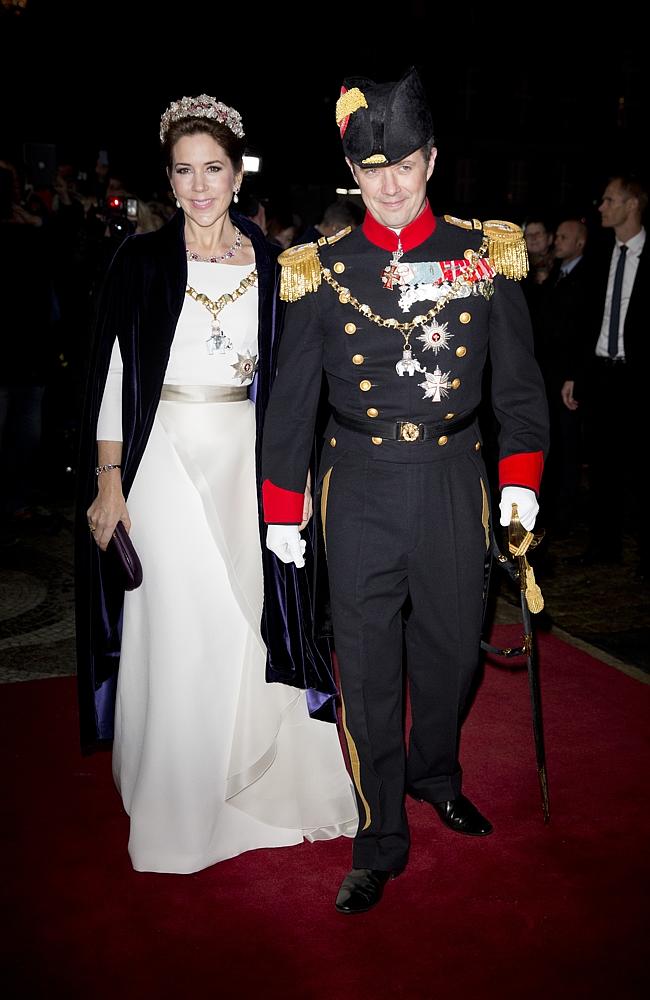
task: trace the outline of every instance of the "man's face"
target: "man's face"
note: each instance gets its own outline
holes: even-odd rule
[[[434,169],[437,150],[433,148],[427,162],[419,148],[398,162],[389,166],[364,168],[347,161],[355,179],[359,186],[364,204],[378,222],[391,229],[401,229],[406,226],[420,214],[426,198],[426,184]]]
[[[582,253],[583,245],[578,224],[568,221],[559,225],[555,234],[554,253],[555,257],[562,261],[571,261]]]
[[[525,240],[527,247],[528,253],[532,255],[543,255],[548,251],[553,239],[553,234],[547,231],[543,223],[537,222],[532,222],[525,226]]]
[[[619,180],[613,180],[607,185],[598,209],[601,215],[602,226],[608,228],[614,228],[624,225],[636,209],[636,200],[628,195],[622,188]]]

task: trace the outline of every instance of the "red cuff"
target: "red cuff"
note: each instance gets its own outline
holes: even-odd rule
[[[293,523],[300,524],[303,519],[303,513],[304,497],[302,493],[287,490],[273,484],[270,480],[266,479],[262,485],[262,494],[264,517],[265,523]]]
[[[539,492],[544,462],[543,451],[527,453],[521,453],[508,456],[499,461],[499,485],[501,489],[506,486],[519,486],[530,489],[537,493]]]

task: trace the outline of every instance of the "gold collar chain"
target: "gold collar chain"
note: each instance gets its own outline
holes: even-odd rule
[[[383,328],[394,329],[402,333],[405,348],[409,347],[410,336],[414,329],[431,321],[448,303],[454,299],[462,287],[467,285],[467,278],[463,275],[459,275],[452,283],[447,293],[440,297],[432,308],[425,314],[415,316],[411,322],[401,322],[393,318],[385,318],[372,311],[369,305],[360,303],[351,293],[349,289],[343,286],[333,278],[329,268],[321,268],[322,278],[337,292],[341,304],[349,304],[370,321]],[[474,262],[486,256],[488,249],[488,240],[484,239],[479,249],[474,255]]]
[[[256,284],[258,275],[255,268],[250,274],[243,278],[238,287],[232,292],[222,294],[216,301],[211,299],[203,293],[199,293],[192,287],[187,284],[186,293],[196,301],[205,307],[211,314],[215,320],[220,312],[226,305],[234,302],[245,293],[248,289]]]

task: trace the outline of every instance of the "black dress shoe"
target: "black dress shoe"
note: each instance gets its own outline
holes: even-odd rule
[[[352,869],[343,880],[336,899],[335,906],[338,912],[349,914],[360,913],[368,911],[380,901],[383,893],[384,886],[389,879],[397,877],[401,871],[362,869]]]
[[[478,810],[468,798],[461,794],[454,799],[441,802],[434,802],[430,803],[444,824],[453,831],[470,836],[488,836],[493,830],[493,826]],[[415,798],[425,802],[417,792],[408,791]]]

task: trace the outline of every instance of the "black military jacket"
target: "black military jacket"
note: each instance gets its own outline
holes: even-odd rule
[[[326,373],[331,411],[367,422],[367,434],[341,427],[333,414],[327,427],[322,466],[331,467],[338,455],[354,450],[375,459],[396,462],[422,462],[439,458],[441,447],[449,451],[457,445],[453,435],[444,435],[445,420],[451,424],[474,412],[481,399],[483,370],[489,353],[492,372],[492,405],[500,426],[500,485],[521,485],[537,490],[548,440],[546,399],[542,380],[533,352],[532,332],[527,307],[518,282],[494,273],[487,258],[488,274],[469,285],[461,283],[458,293],[435,315],[435,326],[416,327],[409,337],[412,356],[423,370],[399,374],[396,365],[403,358],[404,338],[398,330],[380,326],[347,300],[347,293],[379,317],[406,322],[436,306],[435,297],[400,304],[403,287],[385,288],[381,276],[392,257],[387,247],[396,236],[367,215],[364,225],[319,250],[320,262],[327,272],[319,288],[288,306],[278,361],[278,370],[264,424],[262,456],[266,521],[285,523],[300,521],[298,498],[302,497],[319,401],[322,370]],[[419,224],[422,241],[403,254],[399,264],[442,264],[429,272],[453,275],[469,249],[477,252],[485,239],[482,230],[444,218],[434,218],[427,206],[429,224]],[[441,422],[440,434],[430,440],[410,442],[384,439],[376,430],[377,424],[383,421]],[[413,268],[416,277],[427,276],[427,268]],[[435,338],[446,343],[434,351]]]

